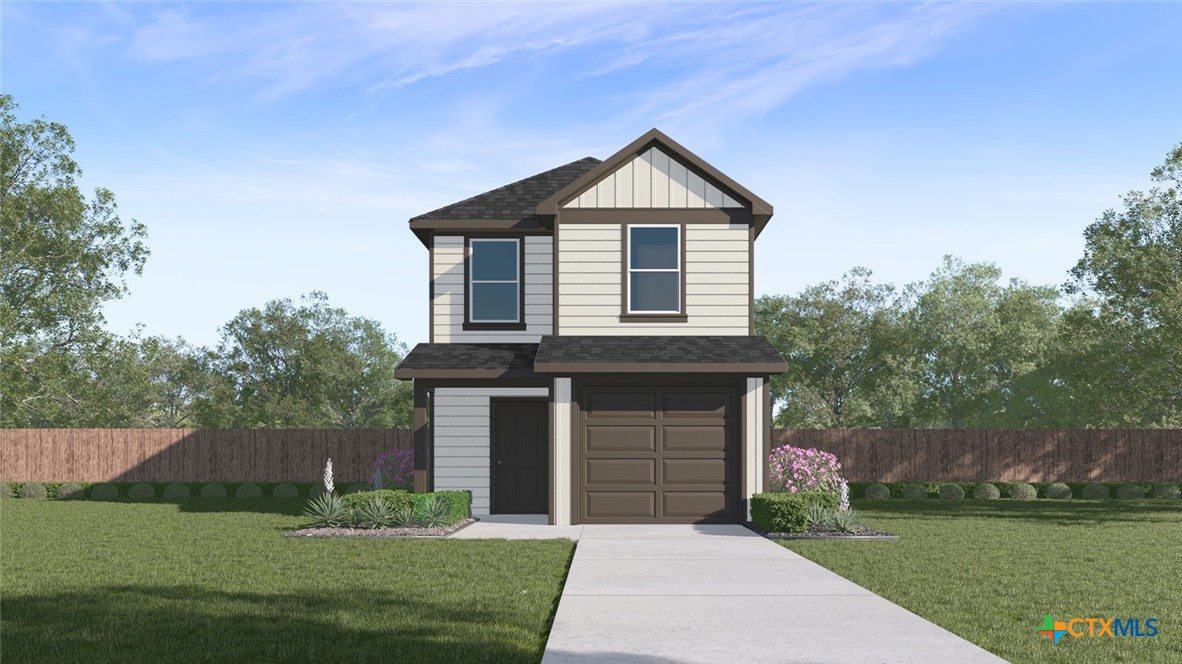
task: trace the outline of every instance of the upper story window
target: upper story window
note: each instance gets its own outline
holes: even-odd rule
[[[468,287],[469,323],[521,323],[521,294],[521,248],[519,239],[495,238],[478,239],[472,238],[470,242],[469,282]]]
[[[657,226],[631,225],[627,229],[627,313],[650,314],[681,314],[681,269],[681,227],[668,225]]]

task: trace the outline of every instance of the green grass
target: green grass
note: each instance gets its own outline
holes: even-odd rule
[[[289,539],[280,534],[307,521],[299,515],[303,501],[196,501],[177,503],[6,500],[0,503],[0,620],[4,661],[165,662],[536,662],[540,659],[573,549],[570,541]]]
[[[1182,662],[1182,503],[1175,501],[935,501],[917,502],[894,500],[855,503],[867,524],[901,536],[898,542],[793,541],[785,546],[900,605],[1012,662]],[[1037,633],[1046,613],[1061,621],[1072,618],[1158,618],[1159,635],[1152,638],[1063,638],[1057,646]]]

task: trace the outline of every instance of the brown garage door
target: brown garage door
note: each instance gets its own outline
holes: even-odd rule
[[[578,441],[576,508],[580,523],[734,523],[738,521],[738,392],[735,386],[617,385],[585,385],[579,388]]]

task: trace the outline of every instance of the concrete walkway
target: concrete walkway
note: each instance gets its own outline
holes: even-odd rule
[[[606,526],[582,525],[577,547],[546,648],[543,664],[578,663],[656,664],[677,663],[755,663],[1004,662],[986,651],[741,526]]]

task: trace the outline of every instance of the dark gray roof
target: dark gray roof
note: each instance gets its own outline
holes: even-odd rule
[[[534,362],[534,370],[539,373],[627,372],[687,372],[780,373],[787,369],[786,362],[767,339],[761,336],[544,336]]]
[[[415,217],[409,221],[430,220],[516,220],[535,217],[537,205],[599,164],[601,160],[589,157],[579,160]]]
[[[459,377],[498,377],[531,376],[538,344],[419,343],[400,363],[395,372],[396,378]]]

